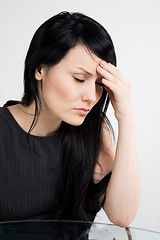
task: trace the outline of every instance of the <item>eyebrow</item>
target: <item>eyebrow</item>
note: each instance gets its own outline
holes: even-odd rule
[[[79,69],[86,73],[88,75],[92,76],[92,74],[81,67],[76,67],[76,69]]]
[[[93,74],[85,70],[84,68],[80,67],[76,67],[76,69],[79,69],[86,73],[87,75],[92,76],[93,76]],[[102,77],[99,73],[98,75],[101,77]]]

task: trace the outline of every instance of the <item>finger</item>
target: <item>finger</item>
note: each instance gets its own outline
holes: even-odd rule
[[[110,62],[102,61],[100,62],[100,66],[108,71],[113,74],[117,77],[120,77],[121,75],[121,74],[117,67],[116,67],[112,64]]]
[[[120,101],[120,99],[128,99],[127,101],[131,99],[132,93],[131,95],[132,90],[131,92],[131,87],[130,83],[127,87],[128,88],[120,88],[113,82],[109,81],[105,79],[102,79],[102,81],[104,85],[104,87],[106,90],[107,92],[107,89],[111,90],[114,96],[114,98],[116,101]]]
[[[101,61],[100,65],[102,68],[103,69],[107,70],[108,72],[118,78],[120,81],[125,82],[126,81],[117,67],[116,68],[113,64],[105,62],[106,61]]]
[[[114,75],[110,73],[106,70],[105,69],[100,67],[99,65],[97,69],[97,70],[99,73],[100,74],[106,79],[113,82],[122,90],[125,88],[128,88],[129,82],[127,82],[124,78],[124,80],[114,76]]]
[[[105,87],[104,87],[107,92],[109,96],[110,100],[114,97],[114,93],[109,89],[110,88],[105,85]]]
[[[120,92],[122,92],[120,88],[112,82],[105,79],[102,79],[103,85],[104,83],[104,88],[105,88],[109,95],[110,96],[111,96],[110,92],[114,93],[113,94],[112,97],[114,94],[115,99],[118,99],[118,97],[120,94]],[[109,92],[108,90],[109,88]]]
[[[98,65],[98,69],[97,67],[99,73],[101,74],[103,78],[107,79],[109,81],[113,82],[118,86],[121,88],[123,87],[122,84],[122,82],[116,77],[104,69],[99,66]]]

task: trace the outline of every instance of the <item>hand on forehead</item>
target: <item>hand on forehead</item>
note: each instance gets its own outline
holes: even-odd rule
[[[93,53],[86,48],[85,45],[80,44],[75,47],[71,49],[68,53],[62,60],[68,69],[69,68],[77,69],[77,71],[81,72],[84,74],[88,75],[88,77],[91,76],[96,78],[100,78],[101,76],[97,71],[97,67],[100,63],[102,59],[101,59],[98,57]]]

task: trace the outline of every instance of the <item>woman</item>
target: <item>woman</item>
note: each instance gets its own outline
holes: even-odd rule
[[[128,226],[136,215],[140,194],[140,184],[137,157],[133,115],[131,99],[131,86],[124,78],[116,67],[116,59],[114,47],[111,39],[104,27],[89,17],[77,12],[71,13],[64,11],[54,16],[42,24],[35,33],[32,40],[25,60],[24,81],[24,94],[21,101],[9,101],[0,109],[0,160],[1,164],[0,171],[0,220],[41,219],[64,219],[93,221],[97,212],[103,207],[110,221],[119,226]],[[112,126],[105,115],[110,99],[114,109],[119,131],[116,150],[114,146]]]

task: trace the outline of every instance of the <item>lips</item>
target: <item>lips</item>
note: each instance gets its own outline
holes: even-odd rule
[[[83,108],[75,108],[78,110],[87,111],[87,112],[91,109]]]
[[[77,108],[75,109],[78,114],[82,116],[86,116],[88,113],[90,109],[84,108]]]

